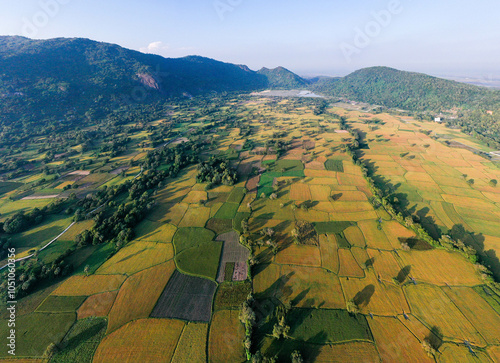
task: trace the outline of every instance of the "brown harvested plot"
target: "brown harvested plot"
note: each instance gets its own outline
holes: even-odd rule
[[[147,219],[154,221],[169,223],[174,225],[178,225],[181,220],[188,209],[188,205],[184,203],[158,203],[153,209],[151,213],[148,215]]]
[[[326,185],[310,185],[311,199],[314,201],[327,201],[332,193],[330,187]]]
[[[132,363],[137,362],[170,362],[184,327],[186,323],[176,320],[154,319],[142,319],[131,322],[120,329],[105,337],[99,346],[94,356],[93,362],[98,363],[108,363],[112,362],[123,363],[128,362]]]
[[[247,279],[248,275],[248,263],[246,262],[236,262],[234,268],[232,279],[232,281],[243,281]]]
[[[110,292],[106,292],[99,294],[93,295],[87,298],[77,311],[78,319],[84,319],[90,317],[102,317],[107,316],[114,302],[117,295],[118,291],[114,291]]]
[[[244,362],[246,359],[242,343],[245,335],[244,329],[238,318],[239,310],[221,310],[214,314],[210,328],[208,353],[209,351],[209,362],[217,363],[236,362]]]
[[[349,249],[339,249],[338,251],[340,263],[340,267],[339,276],[356,277],[365,277],[364,272],[358,264],[354,257]]]
[[[490,344],[500,344],[500,317],[486,301],[472,289],[467,287],[453,287],[451,288],[443,288],[443,290],[447,295],[474,326],[477,330],[486,340]]]
[[[304,266],[317,267],[321,267],[321,262],[320,249],[315,246],[301,245],[297,245],[293,244],[282,250],[276,255],[276,262],[282,264],[287,264]]]
[[[54,291],[53,295],[62,296],[88,296],[104,292],[118,290],[126,278],[126,276],[120,275],[93,275],[87,276],[77,275],[71,277],[65,281]]]
[[[156,318],[170,318],[193,321],[206,322],[210,322],[212,307],[212,303],[217,286],[215,283],[207,279],[182,274],[176,270],[168,282],[164,290],[151,313],[151,317]]]
[[[421,283],[417,285],[406,285],[404,288],[412,310],[412,314],[417,317],[429,327],[438,327],[445,338],[462,342],[466,339],[480,346],[484,346],[486,343],[482,337],[456,306],[448,297],[441,288]]]
[[[204,363],[207,361],[206,352],[208,329],[208,324],[196,323],[188,323],[185,327],[176,348],[172,361],[172,363],[183,363],[187,362],[192,363]]]
[[[405,297],[400,287],[398,287],[391,283],[379,282],[373,272],[367,272],[366,277],[362,279],[356,278],[341,278],[342,287],[345,293],[346,299],[354,299],[363,314],[371,313],[380,315],[393,316],[409,310]]]
[[[362,232],[366,240],[368,247],[379,249],[392,250],[393,248],[392,244],[389,241],[386,235],[382,229],[378,229],[378,222],[374,220],[366,220],[358,222],[358,225]]]
[[[220,235],[215,239],[219,241],[223,241],[222,254],[217,280],[219,282],[223,282],[225,278],[225,265],[228,263],[244,263],[245,267],[250,254],[250,251],[239,243],[239,235],[236,231],[232,231]],[[238,271],[243,272],[242,266],[238,265]],[[246,275],[242,280],[246,279]]]
[[[319,235],[319,243],[321,254],[321,265],[322,267],[331,271],[334,273],[338,273],[339,267],[338,246],[334,235]]]
[[[127,279],[121,288],[109,315],[109,320],[107,332],[112,332],[129,322],[136,319],[145,318],[149,316],[168,281],[175,269],[175,263],[172,261],[166,263],[140,272]]]
[[[337,186],[338,184],[338,182],[336,178],[321,177],[316,177],[314,178],[308,178],[307,180],[307,184],[312,185],[325,185],[330,186],[334,185]]]
[[[397,319],[393,317],[376,317],[367,319],[379,351],[383,362],[434,362],[434,360],[428,357],[424,351],[419,340]]]
[[[274,295],[284,303],[293,301],[293,305],[297,307],[321,307],[327,309],[335,309],[344,308],[345,304],[339,280],[337,276],[320,268],[298,267],[283,266],[281,270],[281,279],[275,286]]]
[[[407,275],[411,270],[411,266],[410,268],[402,269],[397,262],[392,252],[386,251],[380,251],[372,249],[367,250],[370,257],[370,261],[375,271],[380,278],[384,280],[390,281],[397,276],[401,283],[406,280]]]
[[[450,252],[443,250],[430,250],[428,251],[412,251],[410,252],[400,251],[399,255],[402,260],[404,266],[411,265],[411,270],[410,275],[418,281],[422,281],[442,286],[447,284],[453,286],[461,285],[462,286],[473,286],[483,284],[473,265],[457,252]]]
[[[352,246],[362,247],[366,247],[366,242],[363,234],[359,228],[360,227],[354,226],[350,226],[352,227],[349,227],[343,231],[344,235],[348,241]]]
[[[311,200],[312,196],[308,185],[303,183],[296,183],[291,186],[290,197],[290,199],[294,200],[303,201]]]
[[[181,221],[178,225],[178,227],[204,227],[207,221],[210,217],[210,213],[211,209],[207,207],[203,207],[195,205],[191,205],[184,215]]]
[[[256,176],[251,178],[247,181],[245,188],[250,192],[255,192],[257,191],[257,187],[260,179],[260,176]]]
[[[305,169],[321,170],[325,170],[325,167],[324,162],[318,161],[312,161],[305,164]]]
[[[317,363],[333,363],[356,362],[379,362],[380,360],[376,347],[373,343],[363,342],[349,342],[351,343],[328,345],[322,345],[314,361]]]
[[[98,274],[121,274],[130,275],[167,261],[174,257],[174,252],[173,245],[169,243],[135,242],[123,248],[117,253],[103,264],[97,271]]]

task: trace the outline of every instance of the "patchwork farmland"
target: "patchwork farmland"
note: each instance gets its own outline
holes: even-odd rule
[[[330,107],[317,116],[314,101],[243,96],[225,98],[222,104],[213,104],[213,115],[201,115],[198,104],[172,106],[169,121],[151,121],[150,128],[159,134],[160,126],[169,130],[157,148],[140,146],[148,136],[146,129],[131,136],[130,152],[88,172],[79,169],[54,181],[54,189],[68,191],[76,184],[74,198],[88,202],[102,191],[108,199],[93,207],[46,251],[35,251],[72,222],[62,211],[49,216],[41,224],[12,235],[12,243],[24,253],[36,253],[34,257],[53,264],[66,249],[72,268],[19,299],[20,320],[19,359],[42,359],[53,342],[57,347],[51,361],[62,362],[84,356],[86,362],[203,362],[288,361],[295,350],[308,362],[361,361],[497,361],[500,349],[500,292],[485,265],[495,274],[500,273],[497,255],[500,251],[500,189],[489,184],[500,177],[499,167],[466,149],[451,148],[442,140],[445,133],[462,142],[474,143],[469,136],[443,126],[387,114],[373,114]],[[33,199],[31,206],[24,198],[27,176],[1,186],[0,211],[3,222],[19,211],[50,204],[46,199]],[[127,207],[135,224],[128,224],[108,242],[100,241],[97,231],[103,220],[120,214]],[[144,190],[133,184],[118,192],[120,184],[133,182],[148,185]],[[1,333],[6,334],[8,316],[2,315]],[[169,167],[182,158],[184,164],[175,171]],[[139,214],[131,211],[139,208],[142,199],[145,207]],[[224,116],[230,109],[234,119]],[[29,196],[42,195],[34,189]]]

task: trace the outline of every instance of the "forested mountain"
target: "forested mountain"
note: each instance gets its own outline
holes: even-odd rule
[[[294,73],[283,67],[278,67],[273,69],[269,69],[264,67],[257,72],[258,73],[266,76],[268,81],[268,87],[275,89],[297,89],[308,88],[309,82]]]
[[[404,72],[385,67],[377,67],[362,69],[342,78],[319,77],[307,80],[282,67],[271,69],[263,68],[256,73],[245,66],[226,63],[198,56],[190,56],[176,59],[141,53],[115,45],[78,38],[61,38],[45,40],[35,40],[14,36],[0,37],[0,127],[10,132],[15,131],[11,127],[25,130],[35,123],[39,126],[50,124],[56,129],[62,124],[69,124],[82,117],[96,119],[102,118],[119,108],[144,104],[151,106],[172,97],[188,97],[216,92],[249,92],[266,88],[283,89],[309,89],[318,93],[386,106],[412,110],[441,110],[456,107],[462,108],[497,109],[500,102],[500,91],[446,80],[417,73]]]
[[[33,40],[21,37],[0,37],[0,115],[4,124],[21,119],[24,123],[45,118],[66,116],[86,110],[104,108],[108,110],[129,103],[151,102],[168,97],[197,95],[212,92],[249,91],[266,87],[268,82],[266,77],[243,66],[225,63],[197,56],[174,59],[129,50],[116,45],[77,38],[61,38],[46,40]]]
[[[492,107],[500,102],[500,91],[442,79],[419,73],[406,72],[386,67],[372,67],[356,71],[343,78],[321,78],[312,86],[313,90],[330,96],[343,97],[358,101],[410,110],[437,110],[456,107]]]

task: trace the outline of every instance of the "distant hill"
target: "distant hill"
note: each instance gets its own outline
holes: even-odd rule
[[[500,99],[500,92],[498,91],[434,77],[425,74],[401,71],[386,67],[372,67],[356,71],[343,78],[320,78],[311,87],[314,91],[337,97],[344,97],[354,100],[391,107],[413,110],[423,110],[428,109],[433,110],[456,107],[488,107],[498,103]]]
[[[266,76],[268,81],[268,87],[274,89],[299,89],[308,88],[309,82],[294,73],[283,67],[278,67],[273,69],[269,69],[264,67],[256,73]]]
[[[61,38],[45,40],[33,40],[21,37],[2,36],[0,42],[0,115],[13,121],[20,117],[37,118],[50,116],[59,117],[75,110],[112,104],[118,106],[127,102],[151,102],[169,97],[197,95],[213,92],[249,91],[266,88],[269,82],[266,77],[243,66],[220,62],[212,59],[196,56],[173,59],[126,49],[117,45],[76,38]]]

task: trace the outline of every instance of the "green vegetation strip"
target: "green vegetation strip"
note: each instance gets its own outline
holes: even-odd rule
[[[330,222],[318,222],[314,223],[315,228],[318,234],[324,234],[331,233],[338,234],[342,233],[345,229],[351,226],[355,225],[355,223],[347,221],[334,221]]]

